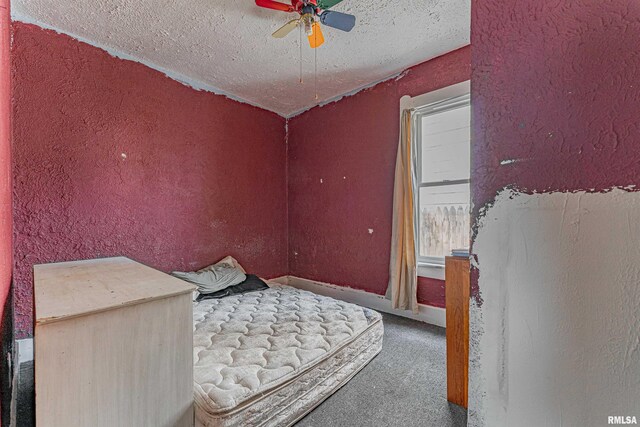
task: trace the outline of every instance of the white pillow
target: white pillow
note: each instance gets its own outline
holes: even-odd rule
[[[213,265],[224,264],[226,264],[231,266],[234,267],[239,270],[243,273],[246,274],[246,272],[236,259],[231,256],[227,256]]]

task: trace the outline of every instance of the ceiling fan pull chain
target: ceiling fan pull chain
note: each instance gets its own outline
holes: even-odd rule
[[[318,49],[314,49],[315,57],[315,63],[314,80],[315,94],[315,98],[316,102],[319,98],[318,93],[318,76],[317,72],[318,68],[318,57],[317,59],[318,54],[317,53]]]
[[[303,51],[302,44],[303,40],[302,33],[302,25],[300,22],[299,27],[299,44],[300,64],[300,79],[299,77],[300,84],[303,84]]]

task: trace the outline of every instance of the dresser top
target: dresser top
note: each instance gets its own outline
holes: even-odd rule
[[[196,287],[184,281],[124,257],[100,259],[38,265],[34,266],[34,285],[36,326],[48,323],[173,296],[192,292]]]

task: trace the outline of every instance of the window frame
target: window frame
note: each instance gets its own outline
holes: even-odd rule
[[[466,81],[412,98],[408,96],[402,97],[400,105],[400,112],[407,109],[411,110],[413,151],[413,162],[415,183],[414,188],[414,233],[416,245],[416,259],[418,266],[418,276],[444,280],[444,257],[428,257],[420,256],[419,239],[420,188],[461,184],[470,184],[471,179],[457,180],[448,180],[422,183],[422,130],[421,121],[423,117],[471,105],[470,98],[470,81]]]

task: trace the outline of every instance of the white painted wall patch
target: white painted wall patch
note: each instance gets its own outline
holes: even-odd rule
[[[469,426],[516,426],[604,425],[608,415],[637,413],[640,396],[640,285],[640,193],[616,189],[606,193],[559,193],[525,194],[509,191],[502,191],[481,220],[474,248],[479,264],[479,286],[483,302],[482,308],[471,303],[471,354]]]

